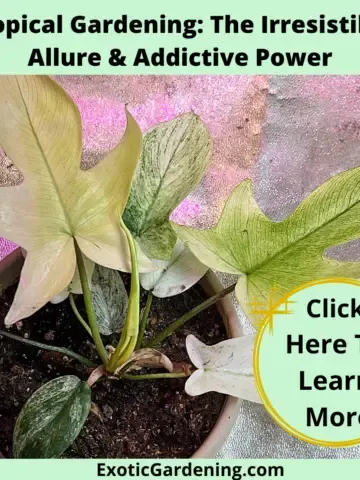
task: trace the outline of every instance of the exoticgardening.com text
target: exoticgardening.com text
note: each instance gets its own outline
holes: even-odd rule
[[[284,476],[284,467],[273,465],[262,466],[257,465],[244,467],[240,465],[225,465],[218,462],[211,465],[203,465],[190,462],[179,465],[165,465],[159,462],[144,465],[138,462],[124,465],[110,465],[104,462],[97,463],[97,473],[98,477],[135,477],[138,479],[152,477],[162,478],[163,477],[181,477],[228,478],[232,480],[240,480],[246,477],[279,478]]]

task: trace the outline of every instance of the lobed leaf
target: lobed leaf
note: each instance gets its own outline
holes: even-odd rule
[[[27,251],[27,255],[14,301],[6,319],[7,325],[29,316],[68,286],[74,275],[76,263],[74,245],[75,239],[84,254],[91,260],[101,265],[126,271],[130,271],[130,258],[125,233],[119,228],[119,217],[126,204],[134,171],[141,151],[142,139],[141,131],[132,116],[127,112],[127,125],[123,138],[107,157],[93,168],[85,171],[80,169],[82,138],[80,114],[74,102],[58,84],[46,76],[0,76],[0,145],[25,177],[21,185],[0,188],[0,235],[20,245]],[[143,260],[143,269],[151,268],[150,262]]]
[[[254,402],[261,403],[255,384],[252,365],[253,347],[255,335],[250,335],[227,340],[219,343],[213,346],[207,346],[191,334],[186,337],[186,347],[191,361],[198,369],[190,376],[185,385],[185,389],[188,394],[192,396],[200,395],[210,391],[215,391],[221,393],[238,397]]]
[[[75,440],[86,420],[90,410],[91,400],[91,392],[87,383],[81,381],[77,377],[69,375],[54,379],[44,385],[34,393],[26,403],[18,416],[15,427],[13,442],[13,452],[15,458],[52,458],[60,456]]]
[[[324,255],[324,249],[350,241],[360,237],[360,168],[356,168],[335,176],[318,188],[286,219],[280,222],[273,222],[261,212],[253,196],[250,181],[246,180],[236,187],[227,201],[220,219],[216,227],[206,230],[198,230],[174,224],[174,229],[200,261],[211,268],[229,273],[241,274],[236,289],[236,295],[244,311],[255,325],[263,318],[253,312],[251,305],[255,299],[263,312],[270,309],[270,301],[275,302],[287,292],[306,282],[332,277],[360,277],[360,262],[338,262]]]
[[[176,236],[169,223],[169,217],[172,212],[200,181],[211,160],[211,138],[205,126],[198,116],[192,113],[187,113],[152,128],[144,136],[141,159],[134,178],[128,203],[124,212],[124,221],[148,257],[163,260],[169,258],[176,242]]]

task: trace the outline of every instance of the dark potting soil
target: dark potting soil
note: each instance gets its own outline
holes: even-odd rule
[[[191,456],[208,436],[222,409],[224,396],[217,393],[210,393],[195,397],[188,396],[184,390],[185,379],[161,379],[140,381],[118,380],[106,380],[95,385],[92,390],[93,410],[75,443],[62,455],[67,458],[185,458]],[[73,374],[87,380],[89,370],[74,360],[57,353],[38,349],[0,336],[0,453],[7,458],[12,458],[12,435],[16,419],[23,405],[33,392],[46,382],[61,375]],[[9,330],[13,333],[40,342],[68,348],[96,361],[97,355],[90,338],[74,316],[68,301],[56,305],[48,304],[24,322],[20,328],[15,326]],[[185,338],[191,332],[207,344],[213,344],[226,339],[225,329],[216,307],[212,306],[193,319],[165,341],[158,348],[173,360],[190,362],[185,349]],[[203,301],[206,297],[200,286],[196,286],[178,296],[166,299],[154,298],[145,339],[150,339],[170,323]],[[11,304],[16,288],[12,285],[4,292],[0,308],[0,329],[4,328],[3,320]],[[78,309],[83,313],[82,297],[77,297]],[[146,293],[142,291],[142,306],[145,305]],[[125,284],[129,283],[128,275],[123,275]]]

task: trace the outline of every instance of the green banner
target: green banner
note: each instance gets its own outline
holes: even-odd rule
[[[360,9],[357,1],[347,0],[331,3],[324,0],[291,3],[280,0],[269,2],[239,2],[235,0],[225,0],[219,3],[185,0],[178,2],[140,0],[131,2],[92,2],[64,0],[61,4],[50,2],[45,6],[42,0],[3,2],[0,17],[0,37],[1,53],[0,74],[15,74],[204,74],[358,74],[360,67]]]
[[[360,467],[360,460],[339,460],[335,461],[327,460],[260,460],[248,459],[226,460],[137,460],[4,460],[0,462],[0,475],[2,480],[8,480],[26,478],[30,480],[61,480],[65,479],[70,480],[84,478],[91,480],[105,477],[112,478],[146,480],[169,478],[187,479],[216,478],[236,480],[241,480],[245,478],[282,478],[288,480],[313,479],[320,475],[329,480],[343,478],[357,478]]]

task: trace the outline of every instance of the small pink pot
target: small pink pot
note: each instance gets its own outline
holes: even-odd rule
[[[206,440],[192,456],[192,458],[214,458],[226,440],[237,418],[240,407],[240,400],[234,397],[227,396],[221,413],[215,425]],[[6,287],[15,281],[19,277],[24,260],[20,248],[19,248],[0,261],[0,285]],[[222,317],[230,338],[242,336],[243,334],[236,311],[229,297],[225,297],[217,303],[218,309]],[[223,287],[221,283],[213,271],[209,271],[202,279],[200,283],[206,293],[209,297],[221,291]]]

